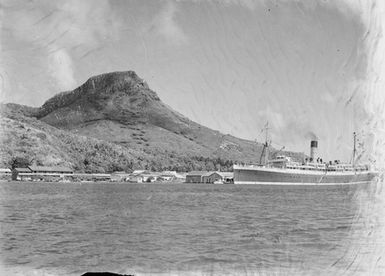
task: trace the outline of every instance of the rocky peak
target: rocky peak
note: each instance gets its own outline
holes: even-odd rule
[[[91,77],[87,80],[85,84],[81,85],[91,89],[97,91],[101,89],[105,89],[109,87],[113,87],[118,85],[123,86],[128,86],[133,88],[135,87],[140,88],[149,89],[147,83],[142,79],[133,71],[123,71],[121,72],[115,72],[107,73]]]
[[[74,103],[82,103],[87,104],[94,103],[98,105],[102,105],[102,102],[112,97],[128,98],[132,98],[144,100],[145,102],[154,101],[161,101],[154,91],[150,90],[146,82],[142,79],[133,71],[124,71],[122,72],[117,72],[107,73],[91,77],[84,84],[72,91],[59,93],[44,103],[37,115],[38,118],[43,117],[57,109],[68,106]]]

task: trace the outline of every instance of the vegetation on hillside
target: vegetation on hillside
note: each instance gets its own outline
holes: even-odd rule
[[[53,127],[35,119],[26,117],[20,114],[16,115],[4,114],[0,119],[1,134],[0,147],[0,167],[25,167],[32,164],[49,166],[60,165],[70,167],[76,171],[83,172],[96,172],[101,173],[106,172],[121,171],[123,170],[129,172],[135,169],[146,169],[155,171],[168,170],[184,171],[197,170],[213,170],[217,169],[226,170],[230,170],[232,166],[232,161],[219,158],[211,158],[200,156],[182,156],[178,155],[173,152],[167,152],[162,155],[157,155],[156,151],[152,151],[148,149],[141,151],[131,150],[123,146],[93,138],[76,135]]]

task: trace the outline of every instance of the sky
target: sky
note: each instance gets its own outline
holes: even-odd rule
[[[372,107],[379,101],[369,97],[367,91],[379,89],[368,85],[368,78],[373,78],[373,54],[376,46],[374,35],[378,27],[369,14],[374,2],[346,1],[233,0],[125,1],[118,0],[62,1],[37,1],[1,0],[0,69],[0,101],[39,106],[56,93],[74,89],[94,75],[115,71],[136,71],[167,105],[198,123],[238,137],[263,142],[262,128],[268,121],[270,138],[274,147],[309,154],[310,140],[317,138],[319,147],[319,156],[326,160],[340,159],[350,161],[353,144],[353,132],[357,131],[359,152],[367,151],[363,141],[373,141],[366,129],[380,107]]]

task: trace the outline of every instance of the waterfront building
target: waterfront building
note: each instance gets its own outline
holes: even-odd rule
[[[135,176],[139,175],[151,173],[147,170],[134,170],[131,174],[131,176]]]
[[[210,172],[202,176],[202,182],[205,183],[232,183],[233,181],[233,173],[229,172],[220,172],[214,171],[216,172]]]
[[[210,172],[206,171],[190,171],[186,176],[186,183],[202,183],[203,181],[203,176],[208,174]]]
[[[162,172],[158,179],[161,181],[171,182],[172,181],[175,179],[175,175],[171,174],[164,173]]]
[[[32,173],[37,174],[60,174],[58,175],[72,174],[74,173],[73,170],[67,167],[57,166],[47,167],[49,166],[29,166],[28,168],[30,169]]]
[[[12,180],[29,181],[52,181],[62,179],[66,176],[73,175],[73,170],[66,167],[52,166],[54,167],[38,166],[30,166],[26,168],[14,168],[12,171]]]
[[[12,180],[31,180],[32,173],[30,169],[28,168],[14,168],[12,171]]]
[[[219,180],[222,180],[222,176],[216,172],[209,172],[203,175],[202,176],[202,183],[213,183]]]
[[[130,176],[130,174],[125,172],[126,171],[118,171],[111,173],[111,181],[116,182],[122,182],[127,180]]]
[[[131,175],[126,179],[128,182],[135,183],[142,183],[143,181],[143,177],[139,175]]]
[[[220,180],[222,180],[224,184],[229,184],[234,183],[234,176],[233,172],[217,172],[220,176],[221,174],[222,179]]]
[[[66,176],[69,180],[79,182],[77,181],[83,182],[87,182],[106,181],[110,181],[111,179],[111,174],[95,173],[75,173],[71,175]]]
[[[8,168],[0,168],[0,180],[11,180],[12,176],[12,171]]]
[[[36,166],[32,165],[27,167],[31,170],[30,176],[31,174],[31,180],[34,181],[62,181],[66,180],[66,177],[69,176],[73,175],[73,170],[67,167],[57,166]]]
[[[163,171],[158,178],[158,180],[168,182],[184,182],[186,178],[186,176],[182,174],[175,171]]]

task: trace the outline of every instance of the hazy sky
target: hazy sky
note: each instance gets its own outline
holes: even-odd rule
[[[235,0],[127,1],[19,1],[1,1],[1,57],[0,61],[1,79],[1,101],[38,106],[58,92],[73,89],[85,82],[90,76],[106,72],[133,70],[141,76],[166,104],[195,121],[212,128],[243,138],[262,141],[261,128],[269,121],[273,145],[278,148],[283,145],[289,150],[309,152],[310,138],[315,135],[319,138],[319,151],[324,158],[349,160],[352,148],[352,131],[360,131],[362,122],[368,118],[363,105],[361,81],[365,79],[367,70],[367,57],[364,43],[369,31],[355,6],[348,6],[341,1],[282,0],[272,1],[239,1]]]

